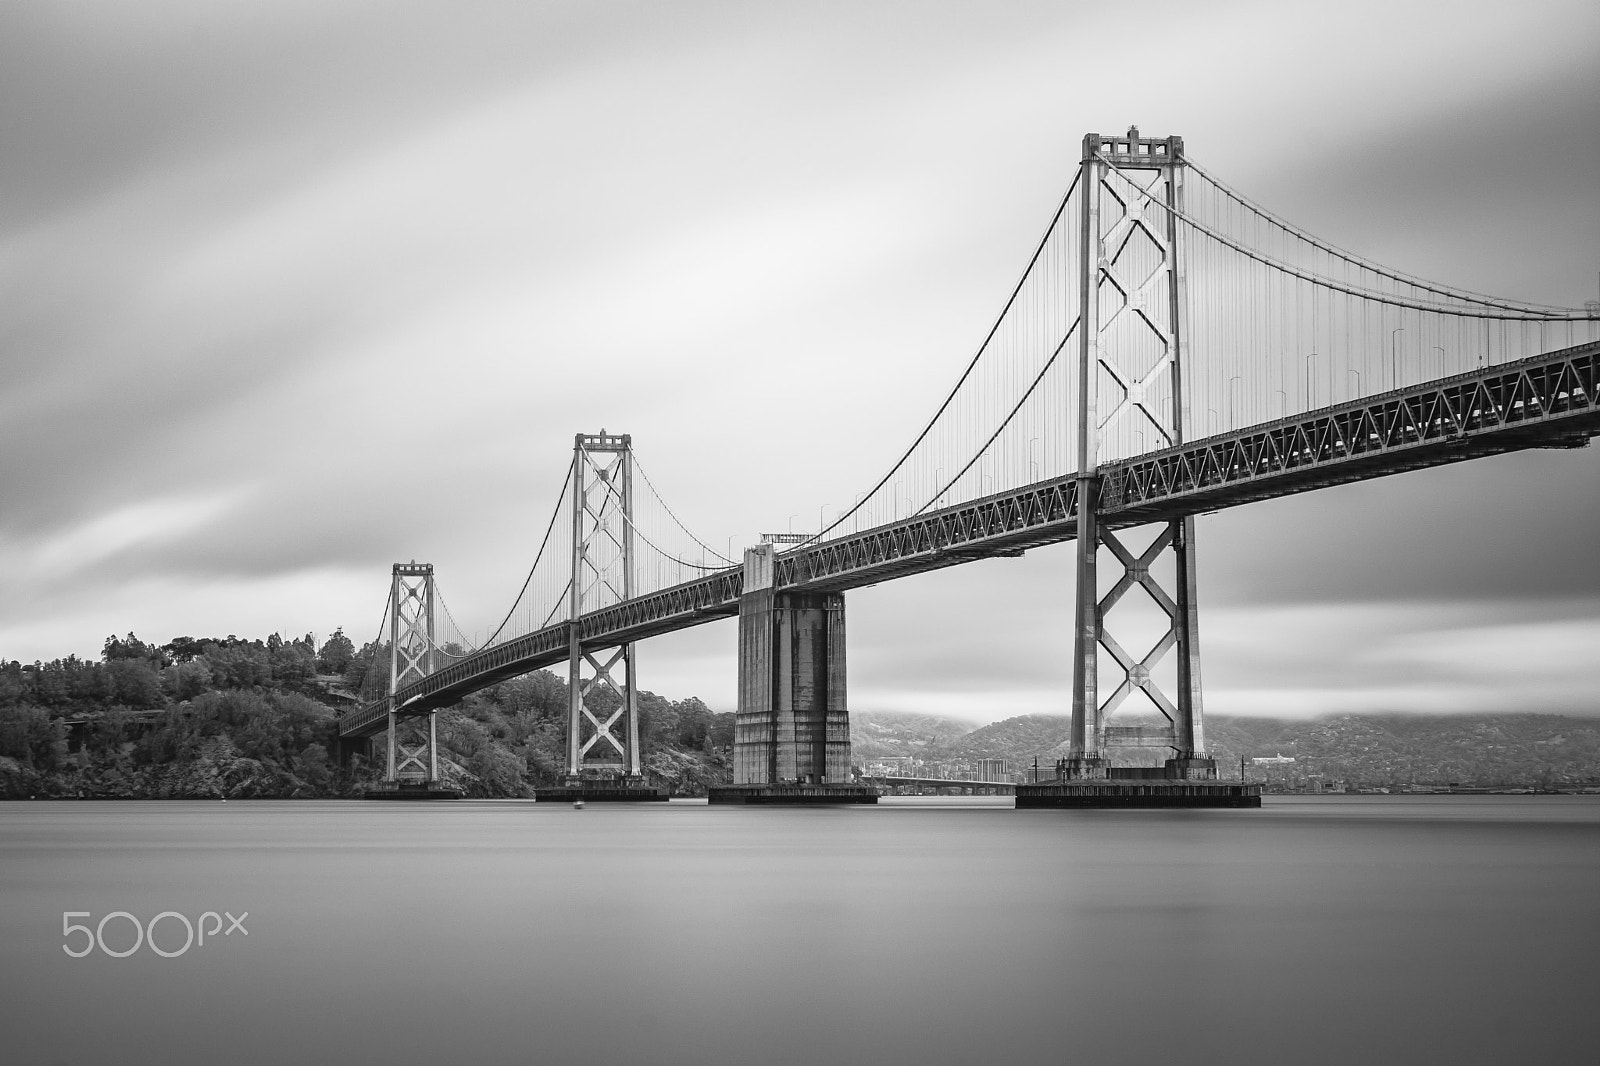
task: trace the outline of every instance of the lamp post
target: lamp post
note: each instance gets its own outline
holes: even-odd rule
[[[1307,355],[1305,359],[1305,378],[1306,410],[1311,410],[1313,406],[1313,390],[1312,385],[1313,361],[1317,358],[1314,352]]]
[[[1440,352],[1440,378],[1446,377],[1446,351],[1442,346],[1434,345],[1433,349]]]
[[[1236,428],[1237,424],[1236,418],[1234,383],[1241,380],[1241,375],[1235,375],[1229,378],[1228,387],[1228,421],[1230,429]]]
[[[1034,437],[1029,440],[1029,450],[1031,477],[1033,482],[1038,482],[1037,471],[1037,463],[1033,460],[1034,448],[1039,438]]]
[[[1347,373],[1355,376],[1357,382],[1355,395],[1358,397],[1362,394],[1362,376],[1359,370],[1351,369]]]
[[[1391,331],[1391,388],[1398,388],[1397,343],[1397,338],[1399,333],[1404,332],[1404,328],[1400,327]]]

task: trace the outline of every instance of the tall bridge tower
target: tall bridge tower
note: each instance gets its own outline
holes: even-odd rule
[[[436,668],[434,566],[412,562],[393,564],[389,610],[390,626],[389,687],[388,692],[386,782],[392,784],[434,784],[439,778],[436,711],[429,710],[425,716],[403,715],[395,703],[395,694],[401,687],[431,675]]]
[[[635,647],[631,642],[609,649],[584,648],[581,642],[579,619],[588,611],[635,596],[635,570],[631,434],[611,435],[602,430],[599,434],[576,434],[574,447],[571,581],[568,649],[569,705],[567,736],[567,785],[577,786],[585,775],[617,777],[633,783],[642,779],[638,723]]]
[[[1215,764],[1204,753],[1196,592],[1194,519],[1190,515],[1164,523],[1148,546],[1135,550],[1097,520],[1101,435],[1118,420],[1128,420],[1161,448],[1184,442],[1187,417],[1183,385],[1186,326],[1184,244],[1175,214],[1149,208],[1147,200],[1108,180],[1112,168],[1144,190],[1153,200],[1183,211],[1185,161],[1182,137],[1143,138],[1135,127],[1124,136],[1086,135],[1081,164],[1078,421],[1078,524],[1071,736],[1067,777],[1094,780],[1108,777],[1115,748],[1168,748],[1167,776],[1194,779],[1216,778]],[[1146,595],[1167,619],[1166,632],[1143,654],[1130,653],[1116,638],[1112,615],[1131,595]],[[1109,721],[1133,697],[1157,709],[1165,724],[1118,727]],[[1170,652],[1176,654],[1176,678],[1170,693],[1162,687],[1162,662]],[[1102,595],[1099,564],[1106,556],[1121,572]],[[1116,676],[1102,687],[1100,666],[1106,658]]]

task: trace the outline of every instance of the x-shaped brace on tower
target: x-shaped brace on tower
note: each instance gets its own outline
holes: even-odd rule
[[[1155,401],[1160,395],[1158,384],[1177,369],[1173,331],[1164,323],[1169,314],[1175,242],[1144,219],[1142,197],[1122,197],[1108,182],[1101,186],[1123,215],[1109,225],[1099,243],[1098,271],[1101,287],[1108,285],[1119,294],[1123,303],[1098,323],[1102,337],[1111,332],[1123,316],[1131,314],[1137,319],[1134,330],[1146,330],[1159,347],[1160,354],[1142,375],[1127,369],[1112,350],[1113,345],[1103,342],[1096,345],[1098,369],[1109,376],[1123,395],[1100,416],[1096,428],[1102,432],[1123,413],[1134,409],[1160,434],[1162,446],[1176,442],[1174,411],[1163,412]],[[1150,249],[1159,255],[1159,263],[1139,282],[1125,276],[1122,264],[1135,238],[1149,242]],[[1150,195],[1165,178],[1158,169],[1140,189]],[[1139,174],[1119,174],[1122,179],[1135,183]]]
[[[592,653],[585,651],[583,657],[594,671],[595,675],[581,682],[580,703],[583,715],[591,724],[593,732],[580,746],[580,758],[585,756],[602,739],[608,742],[620,758],[626,758],[627,752],[625,745],[613,732],[613,728],[624,715],[628,706],[628,695],[624,688],[616,682],[611,673],[612,669],[626,657],[624,647],[617,647],[603,665]],[[602,684],[618,697],[619,703],[615,710],[602,722],[589,707],[589,695]]]
[[[1123,565],[1125,573],[1096,605],[1100,623],[1099,642],[1112,656],[1124,672],[1124,680],[1100,707],[1101,716],[1110,716],[1136,689],[1141,690],[1162,712],[1170,723],[1176,723],[1179,711],[1150,676],[1154,667],[1178,641],[1179,607],[1150,572],[1151,564],[1174,543],[1176,529],[1169,523],[1137,559],[1110,530],[1101,530],[1100,540]],[[1135,585],[1141,586],[1168,617],[1168,628],[1160,640],[1137,662],[1105,629],[1105,617]]]

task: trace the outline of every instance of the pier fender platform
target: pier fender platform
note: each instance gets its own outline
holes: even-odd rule
[[[1044,808],[1259,808],[1261,804],[1261,785],[1232,782],[1181,780],[1068,781],[1017,785],[1015,805],[1017,809]]]
[[[628,784],[587,781],[582,784],[536,787],[534,791],[536,802],[573,804],[579,802],[665,802],[669,797],[668,789],[640,784]]]
[[[461,799],[465,795],[462,791],[435,785],[400,783],[371,786],[361,794],[363,799],[376,800],[398,800],[419,801],[453,799]]]
[[[874,804],[878,803],[878,791],[875,787],[862,785],[781,783],[777,784],[748,784],[713,786],[709,789],[709,803],[713,805],[819,805]]]

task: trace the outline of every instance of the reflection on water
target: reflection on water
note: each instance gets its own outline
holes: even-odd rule
[[[1600,798],[1518,797],[1276,797],[1259,811],[1011,811],[1008,800],[893,801],[876,808],[765,810],[682,804],[586,808],[489,801],[425,805],[318,802],[0,804],[0,1058],[7,1062],[390,1062],[853,1063],[1024,1061],[1300,1063],[1591,1061],[1590,1019],[1600,988]],[[124,959],[63,954],[62,911],[160,913],[249,912],[246,929],[167,960],[143,949]],[[134,942],[121,918],[105,929],[114,949]],[[184,932],[169,919],[161,943],[175,951]]]

